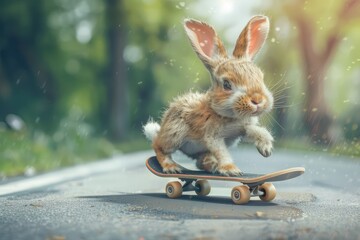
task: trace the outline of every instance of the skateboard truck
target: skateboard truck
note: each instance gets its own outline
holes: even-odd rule
[[[200,188],[197,186],[193,185],[193,182],[197,180],[191,179],[179,179],[184,182],[185,182],[182,187],[182,190],[183,192],[188,191],[200,191]]]

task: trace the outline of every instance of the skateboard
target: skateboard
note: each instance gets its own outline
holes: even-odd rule
[[[206,172],[199,170],[190,170],[178,165],[181,169],[181,173],[164,173],[155,156],[146,160],[146,167],[155,175],[160,177],[177,178],[181,180],[183,184],[178,181],[172,181],[167,184],[165,189],[166,193],[169,198],[177,198],[181,196],[184,191],[195,191],[196,194],[200,196],[205,196],[209,194],[211,190],[211,187],[208,180],[212,180],[229,181],[242,183],[242,185],[236,186],[231,190],[231,199],[236,204],[244,204],[248,203],[251,197],[258,197],[263,201],[268,202],[272,200],[276,197],[276,190],[274,186],[271,182],[288,180],[299,176],[305,172],[304,167],[296,167],[282,170],[266,174],[259,174],[245,173],[240,176],[226,176],[219,174]]]

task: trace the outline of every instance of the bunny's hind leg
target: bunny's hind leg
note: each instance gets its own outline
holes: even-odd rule
[[[181,172],[181,170],[179,166],[172,160],[172,156],[171,155],[175,150],[175,149],[167,144],[163,144],[160,138],[156,138],[153,143],[153,148],[156,154],[157,159],[159,163],[162,167],[164,172],[168,173],[172,173]]]
[[[200,154],[195,157],[196,159],[196,166],[200,169],[209,172],[213,173],[217,171],[218,163],[218,161],[214,155],[209,152],[205,152]]]

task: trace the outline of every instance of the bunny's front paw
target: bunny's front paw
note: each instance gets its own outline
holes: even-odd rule
[[[258,151],[259,151],[260,154],[265,157],[269,157],[271,155],[273,147],[271,140],[270,142],[261,142],[256,146]]]
[[[246,132],[247,136],[251,142],[252,141],[253,141],[260,154],[264,156],[265,157],[269,157],[271,154],[273,147],[273,143],[274,139],[270,133],[266,128],[258,126],[251,125],[247,127]]]
[[[261,155],[265,157],[269,157],[271,155],[273,147],[273,142],[274,140],[272,136],[266,129],[262,128],[258,132],[258,137],[256,142],[255,140],[255,145]]]

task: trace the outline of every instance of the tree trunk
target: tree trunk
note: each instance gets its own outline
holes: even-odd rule
[[[128,132],[129,114],[129,104],[128,102],[129,94],[126,64],[123,58],[123,53],[126,43],[126,26],[122,0],[106,0],[106,9],[107,41],[109,63],[108,65],[107,78],[108,82],[107,87],[107,95],[108,99],[107,108],[107,119],[110,136],[115,140],[121,140],[125,138]]]
[[[332,120],[330,112],[325,99],[324,92],[325,82],[324,82],[329,60],[332,54],[328,54],[327,50],[322,54],[315,50],[314,45],[314,33],[310,22],[306,19],[300,16],[297,20],[299,28],[299,42],[304,66],[306,95],[304,119],[305,127],[310,135],[312,141],[317,144],[329,144],[331,140],[330,132],[332,124]],[[333,45],[330,50],[333,51],[334,47]]]
[[[330,131],[333,123],[327,103],[325,99],[324,92],[324,80],[326,69],[324,65],[320,64],[310,68],[305,71],[307,73],[306,84],[307,93],[305,114],[304,115],[305,126],[310,134],[311,139],[314,143],[319,144],[327,144],[331,143],[331,135]]]

